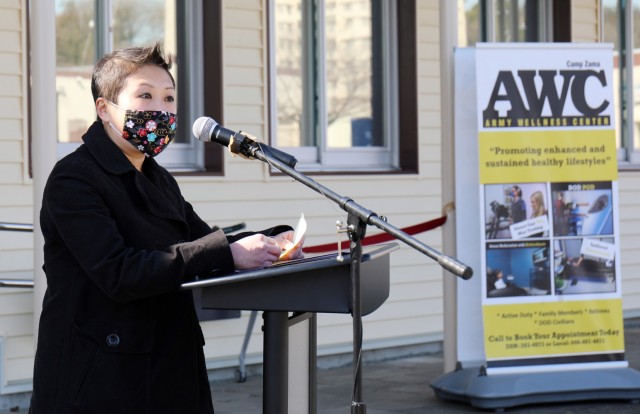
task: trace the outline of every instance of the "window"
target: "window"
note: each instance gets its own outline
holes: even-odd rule
[[[81,142],[81,136],[96,119],[90,85],[93,66],[99,57],[115,49],[132,46],[149,45],[157,41],[161,43],[165,52],[180,56],[178,63],[173,65],[172,72],[177,81],[178,99],[178,132],[176,139],[158,161],[166,167],[174,171],[191,171],[203,169],[202,144],[192,138],[190,121],[202,112],[202,97],[190,93],[202,77],[197,68],[201,67],[201,38],[193,33],[201,33],[201,7],[198,2],[181,2],[174,0],[150,0],[143,2],[132,0],[55,0],[56,24],[56,74],[58,141],[58,156],[62,157],[75,149]]]
[[[636,3],[620,0],[605,0],[601,2],[602,32],[602,41],[613,44],[614,51],[614,94],[616,139],[618,151],[618,160],[622,168],[628,167],[635,168],[640,164],[640,91],[635,83],[636,73],[640,74],[640,54],[635,50],[635,45],[640,43],[640,6]]]
[[[269,2],[270,58],[271,133],[275,145],[296,156],[299,161],[298,169],[329,172],[344,171],[392,171],[413,172],[417,171],[417,138],[415,48],[415,5],[413,1],[355,0],[273,0]],[[399,71],[409,70],[404,77]]]
[[[461,45],[473,45],[478,42],[538,42],[560,40],[556,34],[561,28],[552,27],[554,10],[563,1],[541,0],[465,0],[464,8],[466,28],[461,31]]]

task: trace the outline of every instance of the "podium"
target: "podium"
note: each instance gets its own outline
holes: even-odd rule
[[[232,274],[203,279],[183,284],[181,289],[202,288],[202,306],[206,308],[232,310],[247,310],[264,311],[263,414],[286,414],[294,396],[289,395],[289,332],[290,324],[310,319],[304,313],[352,313],[350,255],[345,252],[342,261],[338,260],[338,253],[273,264],[270,268],[248,271],[239,271]],[[400,248],[396,242],[367,248],[362,252],[360,298],[362,315],[370,314],[381,306],[389,296],[390,281],[389,277],[390,261],[389,253]],[[315,323],[311,322],[307,338],[309,364],[305,379],[309,385],[309,392],[304,398],[309,413],[315,413]],[[294,312],[293,319],[289,319],[289,312]]]

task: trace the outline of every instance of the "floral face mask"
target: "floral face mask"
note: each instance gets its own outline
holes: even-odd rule
[[[175,137],[176,129],[176,114],[163,111],[145,111],[125,110],[124,126],[121,132],[109,122],[109,125],[121,135],[126,140],[135,147],[147,157],[153,157],[162,152]],[[108,101],[113,105],[121,109],[124,109],[113,103]]]

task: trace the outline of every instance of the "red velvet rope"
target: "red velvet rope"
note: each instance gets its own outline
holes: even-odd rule
[[[436,219],[401,229],[401,230],[410,235],[412,235],[431,230],[441,226],[446,222],[447,216],[446,215]],[[387,233],[374,234],[376,235],[367,236],[363,239],[362,244],[363,246],[375,244],[393,240],[393,236]],[[320,245],[303,247],[303,253],[319,253],[335,251],[337,247],[337,242]],[[341,241],[341,249],[345,250],[349,248],[349,240]]]

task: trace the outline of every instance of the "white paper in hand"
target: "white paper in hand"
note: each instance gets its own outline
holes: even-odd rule
[[[300,246],[304,238],[307,228],[307,223],[302,212],[294,232],[293,246],[281,253],[281,254],[278,260],[290,260],[292,252],[296,251]]]

